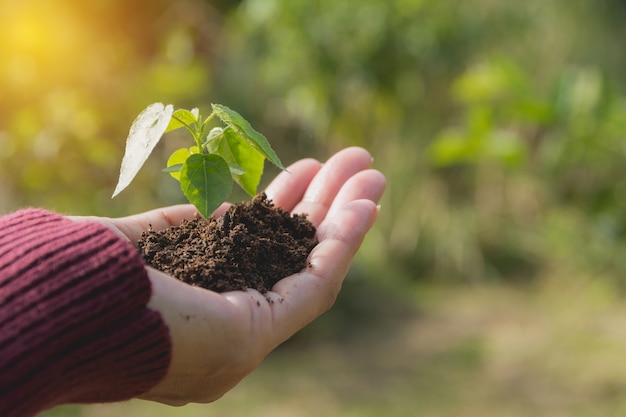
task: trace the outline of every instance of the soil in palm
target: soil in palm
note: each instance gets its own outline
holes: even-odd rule
[[[277,281],[306,268],[308,255],[317,243],[315,228],[305,215],[293,215],[275,206],[263,193],[251,201],[234,205],[222,216],[205,219],[199,216],[192,220],[182,222],[180,226],[171,227],[161,231],[148,230],[143,233],[136,246],[148,264],[189,284],[220,292],[252,288],[264,293],[270,290]]]

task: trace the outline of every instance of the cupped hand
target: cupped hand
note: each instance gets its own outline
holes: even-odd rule
[[[319,243],[310,254],[308,267],[301,272],[282,279],[268,293],[262,294],[254,290],[217,293],[185,284],[159,271],[147,267],[154,292],[148,306],[160,312],[170,330],[173,348],[170,367],[165,378],[141,398],[177,405],[193,402],[210,402],[219,398],[259,365],[263,358],[276,347],[332,306],[336,298],[354,255],[378,215],[377,203],[382,195],[386,184],[384,175],[370,168],[373,159],[365,149],[353,147],[338,152],[324,164],[312,159],[299,160],[277,176],[265,191],[277,206],[294,213],[306,213],[317,229]],[[97,218],[133,243],[150,224],[156,230],[180,223],[182,219],[194,217],[196,210],[190,205],[178,205],[118,219]],[[226,211],[227,205],[222,205],[216,214]]]

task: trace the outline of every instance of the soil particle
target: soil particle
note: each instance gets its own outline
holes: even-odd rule
[[[275,206],[264,194],[260,194],[251,201],[234,205],[221,217],[197,218],[158,232],[149,229],[143,233],[137,245],[139,251],[148,264],[189,284],[220,292],[252,288],[264,293],[270,290],[277,281],[306,268],[308,255],[317,243],[315,227],[307,220],[305,215],[292,215]]]

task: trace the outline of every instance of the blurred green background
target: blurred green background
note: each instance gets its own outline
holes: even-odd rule
[[[268,357],[258,370],[217,403],[174,408],[138,401],[112,405],[65,406],[46,412],[45,416],[456,416],[617,416],[626,414],[626,299],[626,105],[625,0],[528,0],[522,3],[491,0],[360,0],[126,1],[0,0],[0,213],[34,205],[70,214],[123,215],[183,201],[177,183],[160,171],[170,150],[182,139],[171,134],[158,148],[129,190],[111,200],[129,126],[139,111],[155,100],[206,111],[212,101],[235,108],[268,137],[285,164],[309,156],[324,159],[347,145],[367,147],[389,182],[379,221],[364,243],[335,308]],[[265,183],[277,172],[268,165]]]

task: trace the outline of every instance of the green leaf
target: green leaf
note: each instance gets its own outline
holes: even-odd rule
[[[241,168],[244,172],[239,174],[231,169],[234,180],[250,195],[254,196],[263,173],[264,165],[264,156],[251,147],[247,141],[236,133],[232,128],[226,127],[220,135],[213,138],[207,145],[209,152],[219,155],[227,161],[231,166],[234,165]]]
[[[170,122],[173,112],[173,106],[160,103],[154,103],[149,106],[140,113],[132,124],[127,138],[125,152],[121,165],[119,180],[112,197],[117,195],[130,184],[164,133]]]
[[[471,139],[468,137],[466,132],[454,129],[443,131],[440,135],[431,145],[429,151],[430,160],[437,166],[448,166],[468,162],[475,160],[475,154]]]
[[[224,129],[221,127],[215,127],[210,130],[210,131],[207,136],[206,142],[207,144],[214,140],[216,138],[220,137],[223,133]]]
[[[232,191],[232,181],[230,171],[228,164],[222,157],[212,154],[192,154],[185,162],[180,173],[180,178],[181,188],[184,194],[187,198],[198,210],[205,217],[210,216],[228,197]]]
[[[239,176],[245,174],[246,171],[241,167],[237,165],[232,163],[228,163],[230,169],[231,175],[235,176],[235,175]]]
[[[183,164],[176,164],[167,167],[161,170],[162,172],[169,173],[175,173],[179,172],[182,168]]]
[[[197,122],[197,117],[196,113],[197,109],[194,109],[191,111],[184,109],[178,109],[172,113],[172,117],[165,131],[165,133],[175,130],[182,127],[186,127],[193,135],[195,132],[195,126]]]
[[[184,148],[176,150],[172,153],[168,159],[167,163],[167,167],[165,172],[169,172],[171,176],[177,180],[180,180],[180,169],[176,170],[170,170],[169,168],[176,166],[182,166],[192,153],[189,148]]]
[[[281,169],[285,169],[279,158],[271,147],[267,139],[260,133],[253,129],[251,125],[237,112],[225,106],[218,104],[212,104],[213,111],[221,120],[237,134],[244,139],[266,158],[270,160],[275,165]]]

